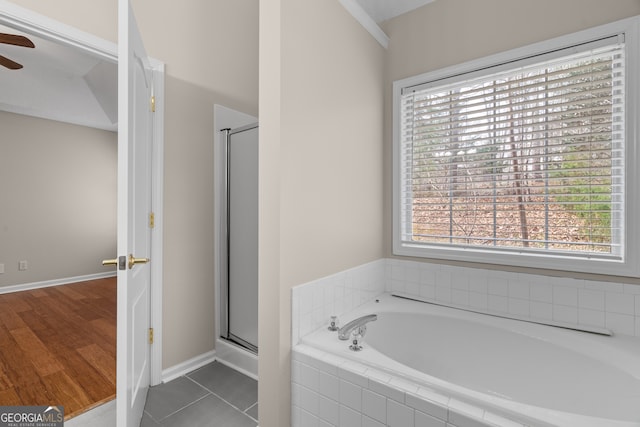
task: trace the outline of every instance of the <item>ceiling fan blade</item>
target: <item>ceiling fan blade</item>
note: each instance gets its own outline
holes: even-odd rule
[[[20,64],[15,62],[1,55],[0,56],[0,65],[12,70],[16,70],[24,67]]]
[[[0,43],[9,44],[13,45],[18,46],[33,48],[35,47],[34,43],[28,38],[24,36],[2,33],[0,33]]]

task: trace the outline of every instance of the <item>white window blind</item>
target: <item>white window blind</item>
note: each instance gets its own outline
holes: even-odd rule
[[[416,245],[471,247],[505,251],[584,254],[590,257],[621,257],[623,253],[625,202],[624,156],[625,150],[624,114],[625,110],[624,45],[613,38],[613,42],[577,53],[574,47],[565,54],[554,52],[553,59],[528,59],[491,69],[472,74],[404,89],[400,97],[399,205],[400,242]]]

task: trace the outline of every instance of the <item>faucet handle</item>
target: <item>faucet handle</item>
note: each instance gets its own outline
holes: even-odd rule
[[[366,325],[363,325],[353,330],[352,335],[352,343],[349,347],[350,350],[355,351],[361,351],[363,347],[362,347],[361,343],[364,336],[366,332]]]
[[[336,331],[339,329],[338,325],[338,321],[337,316],[331,316],[331,319],[330,324],[327,329],[331,331]]]

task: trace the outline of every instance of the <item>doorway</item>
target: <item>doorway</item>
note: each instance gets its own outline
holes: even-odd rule
[[[115,397],[116,341],[116,279],[113,271],[102,267],[94,261],[115,250],[116,212],[117,136],[114,132],[0,111],[0,126],[5,137],[0,147],[0,191],[6,202],[0,205],[0,258],[6,267],[0,279],[0,361],[5,381],[0,380],[0,402],[13,405],[53,404],[65,406],[65,417],[72,417]]]
[[[0,329],[2,353],[0,361],[10,380],[2,391],[4,404],[27,405],[62,405],[67,421],[116,397],[116,272],[99,264],[101,260],[116,249],[117,154],[117,124],[112,121],[118,110],[101,97],[102,90],[89,91],[89,81],[100,84],[92,70],[101,73],[104,87],[117,86],[117,64],[105,58],[90,56],[79,50],[11,25],[0,25],[0,32],[31,41],[32,49],[0,47],[0,52],[24,67],[13,70],[0,69],[6,88],[1,95],[0,123],[6,137],[0,149],[0,189],[7,202],[0,209],[3,227],[0,243],[0,260],[6,263],[6,271],[0,278],[0,303],[4,315]],[[67,63],[69,67],[60,67],[61,62]]]
[[[161,382],[162,370],[162,346],[161,342],[162,332],[161,316],[162,312],[162,240],[163,168],[163,137],[162,133],[163,125],[163,104],[164,72],[163,67],[153,78],[157,78],[158,88],[155,93],[156,105],[156,119],[154,123],[155,137],[153,141],[153,150],[150,160],[153,185],[152,192],[152,209],[154,221],[154,231],[151,246],[151,252],[158,261],[151,263],[150,278],[151,285],[150,318],[154,325],[154,344],[151,348],[149,367],[150,383],[154,385]],[[118,48],[116,44],[110,42],[80,31],[8,2],[0,0],[0,24],[45,39],[49,42],[57,43],[93,58],[98,58],[111,63],[117,63],[118,57]],[[101,259],[95,259],[96,266],[100,264]],[[53,119],[63,121],[61,117]],[[108,103],[108,98],[101,101]],[[99,87],[101,82],[95,82]]]

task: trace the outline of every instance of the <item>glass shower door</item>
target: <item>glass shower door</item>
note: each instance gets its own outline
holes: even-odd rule
[[[228,265],[227,314],[227,338],[256,353],[258,349],[258,190],[258,125],[255,124],[228,131],[227,148],[227,243]]]

